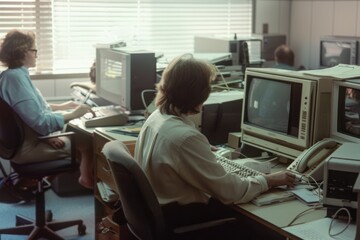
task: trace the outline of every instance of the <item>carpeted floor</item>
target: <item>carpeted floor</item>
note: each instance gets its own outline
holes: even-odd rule
[[[82,219],[86,227],[86,235],[80,237],[78,234],[77,226],[71,227],[57,232],[67,240],[95,240],[94,226],[95,222],[94,203],[94,198],[91,194],[67,197],[60,197],[50,189],[46,193],[45,201],[46,203],[46,209],[52,210],[53,214],[53,220],[65,221],[67,220]],[[12,227],[15,226],[15,215],[20,214],[30,218],[34,218],[35,212],[35,203],[19,204],[8,204],[0,203],[0,228]],[[5,235],[1,235],[0,240],[22,240],[26,239],[26,236]]]

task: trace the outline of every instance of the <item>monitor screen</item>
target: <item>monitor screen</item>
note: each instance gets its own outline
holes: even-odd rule
[[[299,135],[299,126],[300,104],[302,87],[300,83],[293,83],[260,78],[252,78],[249,83],[247,93],[248,95],[246,105],[247,112],[246,121],[250,124],[256,125],[260,127],[296,137]]]
[[[336,84],[337,93],[334,97],[334,110],[338,113],[332,117],[335,117],[334,122],[336,124],[336,128],[333,134],[338,135],[340,134],[340,136],[351,142],[356,141],[360,142],[360,83],[356,83],[356,81],[352,81],[342,82],[341,85]]]
[[[335,66],[341,63],[344,64],[351,64],[351,45],[349,42],[335,41],[321,41],[320,45],[321,49],[320,64],[323,67],[330,67]]]
[[[109,49],[97,49],[96,77],[97,81],[96,83],[97,93],[98,96],[107,100],[111,102],[115,105],[126,107],[130,106],[129,105],[129,88],[127,80],[127,74],[129,73],[130,63],[128,55],[115,52]]]
[[[96,93],[98,96],[126,109],[131,111],[144,110],[145,108],[144,102],[142,96],[143,91],[148,90],[154,90],[156,81],[156,61],[154,53],[143,51],[130,51],[113,49],[97,48],[96,71]]]
[[[305,75],[302,72],[270,68],[248,68],[245,77],[245,83],[242,120],[241,124],[242,130],[242,143],[291,159],[295,159],[305,149],[325,137],[329,137],[330,131],[330,123],[331,79],[324,78],[319,81],[319,78]]]

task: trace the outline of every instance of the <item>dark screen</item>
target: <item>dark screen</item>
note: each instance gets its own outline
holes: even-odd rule
[[[245,119],[249,124],[256,125],[263,128],[286,134],[287,135],[298,136],[299,132],[299,126],[300,108],[302,85],[298,83],[259,78],[249,78],[246,101],[246,117]]]

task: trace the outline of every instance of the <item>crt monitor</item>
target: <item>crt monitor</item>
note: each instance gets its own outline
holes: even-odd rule
[[[331,133],[332,137],[343,141],[348,142],[360,143],[360,79],[352,79],[354,80],[334,81],[333,90],[332,115],[332,124]]]
[[[120,49],[98,48],[96,51],[96,92],[98,96],[107,100],[130,111],[144,110],[145,108],[142,99],[142,93],[144,90],[155,89],[156,77],[156,63],[155,54],[151,52]]]
[[[327,36],[321,38],[320,43],[320,68],[326,68],[335,66],[339,64],[346,64],[357,65],[359,62],[359,39],[354,37]]]
[[[251,146],[291,159],[295,159],[302,151],[321,139],[329,136],[330,132],[330,110],[329,106],[331,101],[331,79],[320,79],[306,75],[299,72],[279,69],[267,68],[250,68],[246,70],[242,120],[241,124],[242,128],[242,142]]]

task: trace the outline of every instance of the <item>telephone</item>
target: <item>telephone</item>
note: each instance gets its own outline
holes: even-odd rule
[[[341,144],[332,139],[325,138],[304,151],[288,166],[287,170],[294,172],[294,173],[303,175],[311,181],[318,181],[323,179],[324,163],[326,158],[341,145]]]

